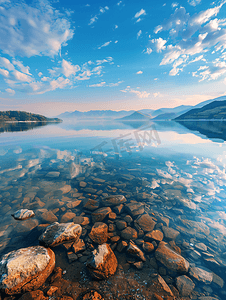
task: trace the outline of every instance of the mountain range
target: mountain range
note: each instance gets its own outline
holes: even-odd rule
[[[204,101],[194,106],[186,105],[182,105],[172,108],[161,108],[156,110],[150,109],[142,109],[137,111],[131,110],[127,111],[123,110],[122,111],[104,110],[92,110],[85,112],[78,111],[70,112],[66,112],[59,115],[56,117],[67,120],[73,119],[82,120],[105,119],[107,120],[112,119],[124,122],[137,121],[146,121],[150,120],[157,121],[176,120],[190,119],[209,119],[210,117],[218,119],[226,118],[226,111],[223,110],[224,104],[223,102],[226,101],[226,96],[222,96],[217,98]],[[204,110],[209,110],[210,108],[216,110],[211,112]],[[214,102],[217,102],[212,106],[207,106]],[[217,107],[222,107],[220,108],[217,111]]]

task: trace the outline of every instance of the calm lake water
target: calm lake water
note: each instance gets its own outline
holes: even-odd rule
[[[107,195],[122,194],[131,202],[144,204],[145,212],[152,214],[156,217],[159,229],[165,225],[163,218],[167,218],[169,227],[179,232],[176,243],[182,250],[182,255],[189,261],[191,266],[205,268],[219,276],[210,282],[198,282],[194,279],[197,293],[222,299],[226,299],[226,290],[221,280],[226,280],[226,177],[225,169],[226,165],[226,125],[221,122],[201,122],[182,124],[174,122],[139,123],[120,123],[100,120],[91,122],[91,121],[66,122],[31,128],[24,127],[25,131],[16,131],[15,127],[3,128],[0,139],[0,254],[37,242],[28,234],[39,225],[57,221],[72,221],[73,217],[66,219],[65,212],[71,212],[77,215],[90,216],[91,212],[78,203],[73,205],[76,200],[96,199]],[[14,220],[11,214],[21,208],[33,209],[36,217],[22,222]],[[143,238],[141,234],[139,243],[141,246]]]

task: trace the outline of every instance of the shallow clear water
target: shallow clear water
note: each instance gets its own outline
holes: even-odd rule
[[[80,121],[49,125],[19,132],[4,132],[0,134],[0,254],[5,253],[19,247],[37,243],[28,233],[40,224],[55,221],[63,222],[65,213],[72,212],[77,216],[92,213],[83,209],[82,204],[71,204],[78,200],[83,201],[88,198],[94,199],[113,194],[122,194],[130,201],[136,201],[144,204],[146,212],[155,215],[159,223],[158,228],[162,226],[159,217],[168,217],[170,227],[180,232],[180,236],[176,241],[177,246],[181,247],[183,256],[189,261],[191,265],[205,267],[216,273],[225,281],[226,255],[226,176],[225,172],[226,160],[226,145],[223,139],[224,135],[218,135],[213,129],[211,135],[203,133],[197,128],[192,131],[180,124],[173,122],[162,122],[146,124],[133,123],[129,124],[101,121],[93,122]],[[205,295],[216,296],[222,299],[226,296],[225,287],[220,287],[216,282],[209,284],[196,284],[197,291]],[[34,218],[22,222],[14,220],[10,214],[21,208],[33,209],[36,214]],[[200,243],[204,243],[208,248],[204,251],[195,246]],[[42,213],[51,212],[55,217],[49,216],[45,218]],[[63,187],[72,187],[65,193]],[[86,188],[80,185],[81,181],[86,183]],[[103,179],[99,182],[96,178]]]

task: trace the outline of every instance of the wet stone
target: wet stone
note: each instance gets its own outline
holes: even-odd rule
[[[136,219],[136,223],[140,226],[143,231],[148,232],[152,231],[154,228],[156,224],[156,223],[153,219],[149,214],[145,214],[140,216]]]
[[[81,225],[77,224],[72,223],[74,222],[68,223],[64,223],[58,224],[60,223],[56,222],[47,227],[45,231],[39,238],[39,242],[43,245],[49,247],[53,247],[63,243],[78,240],[81,235],[82,231]]]
[[[71,201],[66,204],[67,208],[72,209],[80,205],[82,201],[83,200],[78,200],[74,201]]]
[[[163,278],[159,275],[157,275],[157,276],[153,278],[149,284],[150,287],[149,288],[152,292],[158,295],[161,295],[159,299],[163,299],[163,296],[165,299],[168,295],[168,297],[173,297],[174,300],[174,296],[171,290]]]
[[[69,193],[71,190],[71,186],[70,185],[66,185],[61,188],[59,189],[61,190],[63,194]]]
[[[93,188],[86,187],[86,189],[85,187],[83,191],[90,194],[95,194],[97,191],[97,189],[93,189]]]
[[[195,285],[193,281],[188,277],[188,276],[184,275],[176,278],[176,285],[179,291],[181,296],[189,296],[195,287]]]
[[[95,223],[95,222],[99,222],[103,221],[106,216],[111,212],[111,208],[109,207],[102,207],[104,208],[100,208],[96,210],[91,214],[92,218],[92,222]]]
[[[122,241],[118,244],[117,249],[117,251],[121,253],[124,249],[125,251],[125,249],[128,245],[126,241]]]
[[[97,209],[98,209],[99,205],[99,201],[92,199],[87,199],[83,200],[83,207],[89,210],[93,211]]]
[[[194,278],[198,281],[203,283],[210,284],[212,282],[213,278],[213,274],[210,270],[202,268],[194,267],[189,269],[189,275],[193,278]]]
[[[115,223],[118,230],[122,230],[126,228],[127,227],[127,223],[125,221],[119,220],[120,221],[116,221],[116,223]]]
[[[138,246],[136,246],[134,242],[130,241],[129,243],[126,251],[131,255],[136,257],[137,258],[143,260],[141,261],[146,261],[146,259],[143,252],[140,250]]]
[[[52,178],[56,178],[60,176],[60,172],[54,171],[56,172],[52,171],[50,173],[49,171],[46,175],[46,177]]]
[[[207,251],[207,246],[203,243],[197,243],[196,245],[195,243],[195,248],[196,248],[201,251]]]
[[[73,221],[75,224],[79,224],[83,226],[88,225],[90,222],[88,217],[79,216],[75,216],[73,219]]]
[[[150,252],[154,251],[154,245],[152,243],[148,242],[144,242],[142,246],[144,251],[149,253]]]
[[[107,206],[111,207],[113,206],[117,206],[126,202],[127,201],[125,197],[122,195],[112,195],[114,196],[109,196],[101,200],[101,202],[103,206]]]
[[[74,243],[73,242],[72,249],[75,254],[76,254],[78,253],[86,250],[86,246],[83,240],[81,239],[79,239],[79,240]]]
[[[124,209],[124,205],[122,204],[119,205],[114,207],[113,208],[114,212],[117,214],[121,214],[122,213]]]
[[[87,185],[87,183],[83,181],[80,181],[79,184],[80,187],[85,188]]]
[[[125,229],[120,232],[122,233],[120,233],[122,238],[126,240],[133,240],[137,239],[138,235],[136,230],[134,228],[129,227],[125,228]]]
[[[137,217],[135,216],[142,215],[144,212],[144,205],[139,203],[130,203],[128,204],[127,205],[126,203],[125,208],[127,211],[132,217]]]
[[[78,257],[74,252],[70,251],[71,252],[67,252],[67,255],[69,263],[71,263],[77,260],[78,258]]]
[[[74,214],[76,213],[68,212],[64,214],[61,218],[60,222],[62,223],[66,223],[70,221],[77,215]]]
[[[83,294],[82,300],[104,300],[104,299],[97,291],[93,290],[92,290],[88,292],[84,295]]]
[[[108,228],[107,224],[100,222],[96,222],[93,226],[90,233],[89,234],[90,239],[94,242],[98,244],[102,244],[107,242],[108,236]]]
[[[147,233],[144,238],[146,242],[147,241],[154,241],[152,240],[158,241],[162,241],[163,239],[163,233],[161,231],[157,230],[153,230],[153,231]]]
[[[164,237],[169,240],[175,240],[178,236],[180,233],[180,232],[172,228],[170,228],[166,226],[162,226],[162,230],[164,234]]]
[[[35,215],[33,211],[31,210],[25,209],[21,209],[12,214],[12,217],[13,215],[14,219],[19,220],[25,220],[34,216]]]
[[[189,262],[185,259],[179,254],[170,248],[171,247],[164,242],[160,242],[158,247],[155,252],[155,258],[163,264],[164,266],[173,271],[181,273],[187,273],[189,268]]]

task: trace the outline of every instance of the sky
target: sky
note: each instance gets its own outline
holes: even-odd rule
[[[193,105],[208,99],[212,99],[226,94],[226,1],[192,0],[175,1],[157,0],[116,0],[96,0],[52,0],[21,1],[0,0],[0,110],[23,110],[48,116],[56,116],[62,112],[78,110],[83,111],[104,109],[121,110],[157,109],[163,107],[173,107],[181,105]]]

